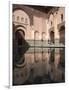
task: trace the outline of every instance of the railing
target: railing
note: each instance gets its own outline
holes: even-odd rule
[[[27,51],[34,51],[35,48],[35,51],[41,52],[40,51],[42,52],[43,49],[43,52],[46,48],[47,51],[48,48],[52,48],[50,49],[55,48],[65,48],[65,45],[63,43],[59,43],[59,40],[55,40],[55,43],[52,43],[51,40],[26,40],[26,42],[27,42],[29,46],[25,45],[26,44],[20,45],[16,45],[16,52],[19,52],[17,53],[21,55]],[[41,49],[41,48],[42,48],[42,49]]]
[[[26,41],[30,46],[31,47],[35,47],[33,46],[38,47],[64,47],[66,46],[62,43],[59,43],[59,40],[57,39],[55,39],[53,44],[51,40],[26,40]]]

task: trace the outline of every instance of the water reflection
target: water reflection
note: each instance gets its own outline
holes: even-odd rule
[[[19,67],[18,67],[14,68],[13,77],[14,82],[12,83],[15,85],[21,85],[34,84],[53,83],[64,82],[65,80],[65,48],[30,48],[25,54],[24,53],[22,58],[25,59],[25,63],[24,61],[23,64],[20,63],[20,65],[18,65]],[[21,65],[23,65],[23,67],[20,67]]]

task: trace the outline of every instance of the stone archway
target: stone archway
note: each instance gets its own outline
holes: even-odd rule
[[[60,27],[59,31],[60,41],[59,39],[60,43],[65,44],[65,26],[64,25]]]
[[[23,45],[24,43],[25,36],[25,32],[23,30],[19,29],[15,32],[15,35],[17,42],[18,45]]]

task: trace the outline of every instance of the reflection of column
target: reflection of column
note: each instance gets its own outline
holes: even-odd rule
[[[45,63],[46,59],[46,53],[44,52],[42,52],[42,61],[44,61]]]
[[[55,36],[55,44],[58,44],[59,42],[59,32],[57,26],[57,17],[58,17],[56,13],[54,13],[54,19],[53,17],[54,21],[53,19],[54,23],[54,28],[55,34],[54,32]]]
[[[25,56],[25,60],[30,67],[31,67],[32,64],[34,64],[34,53],[33,52],[31,53],[26,53]]]
[[[41,53],[39,53],[35,52],[34,57],[35,61],[34,66],[34,77],[41,76],[42,76],[43,72],[42,71],[41,61],[42,57]]]
[[[47,71],[47,75],[50,70],[50,66],[49,61],[50,63],[49,59],[50,61],[50,54],[51,56],[50,49],[47,49],[46,56],[47,60],[46,58],[46,62],[47,66],[46,65]]]
[[[50,58],[50,53],[48,48],[45,48],[47,49],[43,49],[45,50],[42,54],[42,67],[43,71],[42,69],[43,74],[46,74],[44,75],[48,74],[49,70],[50,72],[50,66],[49,62]]]
[[[35,51],[34,56],[35,63],[36,62],[41,62],[41,57],[42,59],[41,53]],[[37,49],[37,48],[36,47],[36,49]]]
[[[46,67],[47,66],[46,63],[46,52],[43,51],[42,54],[42,69],[43,75],[46,75],[47,72]]]
[[[55,48],[55,59],[54,63],[56,68],[58,67],[60,60],[60,52],[59,48]]]
[[[25,63],[25,55],[21,55],[23,56],[18,56],[16,60],[16,66],[19,67],[23,67]]]

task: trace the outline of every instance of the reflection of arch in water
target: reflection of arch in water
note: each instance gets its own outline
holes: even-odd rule
[[[28,67],[24,64],[25,65],[17,65],[18,68],[15,68],[13,72],[13,85],[20,85],[24,84],[25,81],[29,78],[29,74],[30,72],[29,68],[26,68]],[[20,67],[21,67],[21,68],[20,69]]]
[[[51,43],[54,43],[54,32],[52,30],[50,33],[50,37]]]
[[[16,67],[20,68],[21,66],[21,68],[25,66],[26,64],[25,59],[25,55],[24,55],[20,58],[21,59],[16,62]]]
[[[44,61],[44,63],[47,59],[46,52],[42,52],[42,61]]]
[[[60,27],[59,32],[60,39],[60,43],[65,44],[65,26],[64,25]]]

